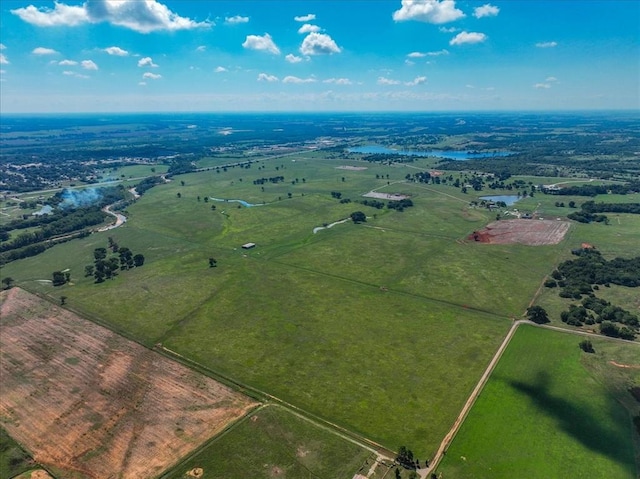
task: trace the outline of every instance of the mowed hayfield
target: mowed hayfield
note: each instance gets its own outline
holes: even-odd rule
[[[216,438],[191,457],[172,470],[162,475],[162,479],[183,479],[187,477],[199,477],[217,479],[239,478],[244,477],[255,479],[292,478],[352,478],[355,472],[363,470],[366,474],[374,460],[375,454],[323,428],[317,427],[306,420],[276,406],[268,406],[255,412],[245,419],[232,430]]]
[[[634,455],[634,442],[638,442],[631,417],[640,414],[640,405],[628,391],[631,387],[640,385],[640,345],[599,338],[592,339],[596,354],[584,353],[578,346],[583,336],[525,326],[520,326],[491,377],[451,445],[437,472],[439,477],[459,479],[485,477],[500,478],[529,477],[534,478],[551,477],[636,479],[638,472]]]
[[[64,294],[70,307],[150,346],[160,344],[234,380],[270,394],[393,450],[405,444],[422,460],[433,454],[515,317],[521,316],[544,278],[565,251],[566,244],[539,246],[475,244],[465,238],[495,218],[495,212],[468,207],[471,197],[450,186],[404,183],[404,177],[421,164],[387,166],[349,160],[323,159],[302,155],[258,162],[248,169],[238,167],[177,176],[170,183],[153,188],[127,210],[129,220],[124,227],[57,246],[36,257],[7,265],[2,272],[16,279],[18,284],[57,299]],[[122,272],[115,280],[99,284],[83,276],[84,266],[93,263],[93,248],[106,247],[108,236],[146,258],[144,267]],[[358,205],[364,193],[376,189],[381,192],[410,194],[415,206],[401,212]],[[365,224],[344,223],[313,233],[314,228],[340,221],[359,209],[369,217]],[[57,288],[46,282],[54,271],[70,268],[72,284]],[[232,202],[204,201],[204,197],[241,200],[265,205],[247,208]],[[255,185],[252,180],[284,175],[284,183]],[[332,190],[353,201],[345,204],[331,197]],[[249,251],[239,247],[248,241],[258,245]],[[218,267],[209,268],[209,257],[216,258]],[[340,166],[359,166],[366,170],[348,170]]]

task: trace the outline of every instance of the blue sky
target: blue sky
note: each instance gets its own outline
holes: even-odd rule
[[[402,111],[640,109],[640,1],[519,0],[499,1],[407,0],[237,1],[135,0],[38,1],[2,0],[0,7],[0,112],[306,111]]]

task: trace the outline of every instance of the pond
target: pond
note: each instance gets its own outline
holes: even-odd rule
[[[521,199],[521,197],[517,195],[490,195],[488,196],[481,196],[480,198],[481,200],[497,202],[504,202],[507,206],[511,206]]]
[[[471,159],[509,156],[514,153],[506,151],[480,152],[465,150],[455,151],[457,150],[433,150],[425,151],[403,150],[398,150],[376,145],[365,145],[367,146],[356,147],[348,149],[348,152],[368,154],[391,154],[408,156],[431,157],[437,157],[462,161]]]

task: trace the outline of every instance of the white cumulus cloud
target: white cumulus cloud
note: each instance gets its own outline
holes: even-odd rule
[[[298,63],[302,61],[303,60],[302,57],[297,56],[292,54],[289,54],[285,56],[285,60],[290,63]]]
[[[377,81],[378,84],[381,85],[397,85],[401,83],[400,81],[396,80],[389,79],[385,77],[379,77]]]
[[[241,15],[236,15],[234,16],[225,18],[225,24],[232,25],[247,23],[249,22],[249,17],[239,16]]]
[[[407,55],[408,58],[422,58],[426,56],[428,54],[421,52],[412,52]]]
[[[258,81],[275,82],[279,81],[278,80],[278,77],[264,73],[260,73],[257,78]]]
[[[341,49],[329,35],[320,33],[312,32],[305,37],[300,48],[300,52],[305,55],[315,55],[339,53]]]
[[[96,63],[91,60],[82,60],[81,63],[82,68],[89,70],[98,70],[98,67]]]
[[[162,75],[158,74],[156,74],[149,72],[147,72],[143,74],[143,79],[152,79],[154,80],[162,78]]]
[[[115,46],[111,46],[104,49],[103,51],[110,55],[119,56],[128,56],[129,52],[119,47]]]
[[[4,54],[0,53],[0,64],[8,64],[10,63]]]
[[[312,78],[308,78],[304,79],[294,76],[287,76],[282,79],[283,83],[294,83],[298,84],[305,83],[312,83],[316,82],[316,79]]]
[[[228,71],[225,67],[219,66],[215,68],[214,72],[217,73],[227,72]]]
[[[271,36],[267,32],[263,36],[255,35],[247,35],[245,42],[241,45],[247,49],[261,51],[265,51],[274,54],[280,54],[280,50],[274,42]]]
[[[542,42],[536,43],[536,45],[535,46],[539,48],[552,48],[557,46],[557,42],[553,41],[548,41],[550,42]]]
[[[0,43],[0,50],[2,50],[6,49],[6,46],[4,44]]]
[[[485,17],[497,16],[501,10],[499,8],[490,4],[486,4],[475,8],[474,11],[473,16],[479,19]]]
[[[294,20],[298,22],[307,22],[312,21],[316,19],[316,15],[314,14],[309,14],[302,16],[298,16],[294,17]]]
[[[474,32],[469,32],[463,31],[454,37],[449,43],[453,45],[472,44],[484,42],[488,37],[484,33]]]
[[[197,53],[198,52],[202,52],[206,51],[206,47],[205,45],[201,45],[196,48]]]
[[[536,89],[550,89],[551,87],[552,86],[548,83],[537,83],[532,86]]]
[[[323,81],[323,83],[327,83],[339,85],[353,85],[352,81],[347,78],[331,78]]]
[[[545,79],[546,82],[557,82],[557,78],[552,76],[550,76]]]
[[[138,67],[158,67],[158,65],[154,63],[151,57],[145,57],[141,59],[137,62]]]
[[[393,13],[393,20],[398,22],[412,20],[435,24],[447,23],[465,17],[464,13],[455,7],[455,0],[402,0],[401,4],[401,8]]]
[[[414,86],[426,83],[427,79],[427,77],[425,76],[421,76],[414,78],[414,80],[407,82],[405,82],[405,85],[410,86]]]
[[[87,23],[95,23],[106,22],[117,26],[121,26],[142,33],[149,33],[155,31],[166,31],[187,30],[211,26],[212,22],[198,22],[178,15],[156,0],[87,0],[80,6],[70,6],[56,1],[53,8],[29,6],[12,10],[11,12],[30,24],[43,27],[58,26],[75,26]]]
[[[302,34],[320,31],[320,27],[315,25],[309,24],[304,24],[298,29],[298,33]]]
[[[32,52],[32,54],[39,55],[54,55],[59,53],[55,50],[50,48],[40,47],[36,47]]]
[[[65,66],[73,66],[78,64],[78,62],[77,61],[65,59],[59,62],[58,61],[58,65]]]

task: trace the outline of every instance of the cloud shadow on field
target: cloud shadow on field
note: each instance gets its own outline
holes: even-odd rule
[[[610,401],[607,413],[608,418],[606,422],[602,421],[603,414],[594,414],[593,406],[588,403],[590,393],[586,388],[581,400],[570,400],[563,397],[555,396],[550,390],[550,379],[548,373],[540,371],[533,382],[507,381],[510,386],[526,396],[542,411],[547,415],[554,418],[560,429],[579,441],[582,445],[594,452],[604,455],[621,464],[628,465],[629,456],[630,439],[628,435],[620,434],[618,429],[609,425],[619,421],[620,413],[614,408],[623,406],[615,401]]]

